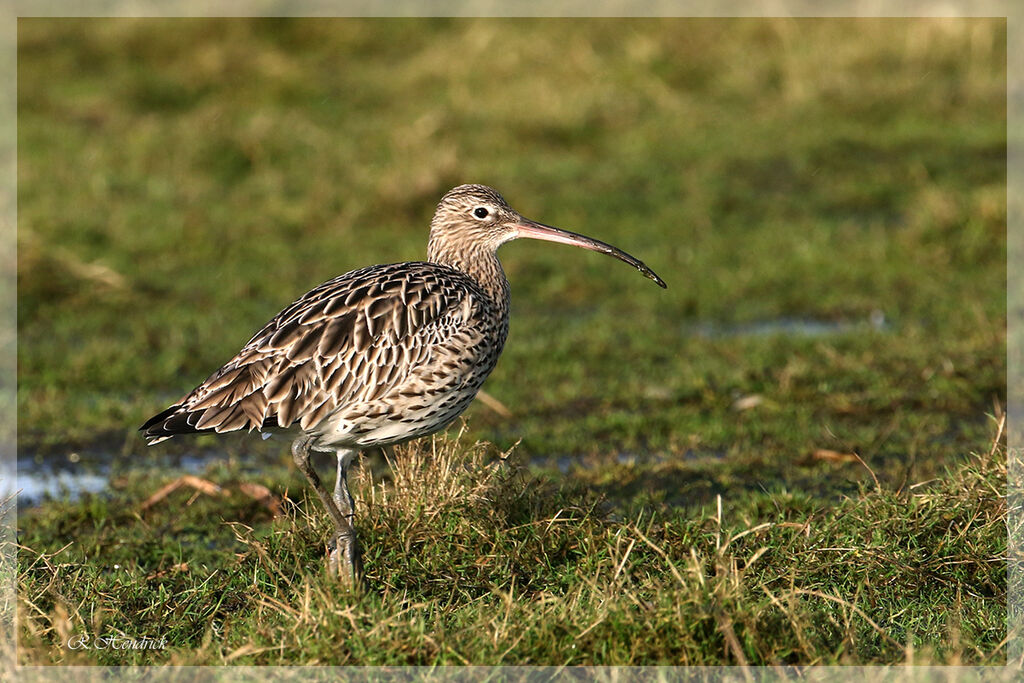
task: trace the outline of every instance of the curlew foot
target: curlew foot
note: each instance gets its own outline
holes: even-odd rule
[[[329,575],[336,578],[342,583],[350,587],[358,587],[362,581],[363,570],[361,558],[361,551],[354,531],[349,534],[339,534],[329,546],[328,567]]]

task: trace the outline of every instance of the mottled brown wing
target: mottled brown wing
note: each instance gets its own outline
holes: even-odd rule
[[[453,328],[452,321],[468,321],[472,299],[481,300],[482,294],[472,279],[451,268],[429,263],[400,263],[352,271],[312,289],[272,319],[232,359],[174,405],[147,421],[140,429],[153,444],[176,434],[211,430],[216,432],[289,426],[297,422],[304,430],[318,423],[338,408],[360,400],[369,401],[387,393],[404,379],[410,368],[409,354],[432,344],[442,344],[459,330]]]

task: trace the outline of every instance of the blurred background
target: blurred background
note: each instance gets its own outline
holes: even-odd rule
[[[613,498],[683,506],[704,504],[718,494],[787,490],[836,497],[875,477],[893,489],[936,476],[971,452],[987,450],[1005,401],[1006,39],[1005,20],[433,19],[20,19],[18,26],[18,388],[20,485],[41,492],[116,485],[118,472],[150,466],[198,471],[217,458],[252,470],[289,463],[286,441],[249,436],[180,438],[148,450],[136,427],[204,379],[282,307],[323,280],[364,265],[425,258],[429,218],[442,193],[463,182],[492,184],[525,216],[613,243],[645,261],[669,283],[664,292],[625,265],[599,255],[549,244],[516,241],[500,252],[514,295],[509,344],[485,389],[500,405],[475,404],[466,414],[469,435],[509,448],[540,473],[573,477]]]

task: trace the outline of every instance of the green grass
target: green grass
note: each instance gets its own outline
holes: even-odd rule
[[[100,661],[58,646],[66,630],[168,633],[173,650],[136,662],[219,663],[250,641],[257,649],[231,662],[715,663],[747,662],[903,662],[914,652],[929,661],[993,662],[1000,657],[1006,580],[992,561],[1006,553],[998,528],[1004,472],[984,457],[1006,398],[1006,29],[1001,20],[76,20],[20,19],[18,45],[18,439],[21,452],[62,457],[73,448],[109,451],[125,480],[112,496],[46,504],[20,520],[21,574],[23,661]],[[513,243],[500,252],[514,292],[510,339],[485,389],[512,411],[508,419],[477,403],[469,409],[465,445],[483,439],[514,452],[527,472],[480,475],[481,496],[425,517],[409,504],[364,509],[371,591],[349,601],[319,574],[324,521],[295,511],[275,521],[236,494],[170,512],[132,513],[138,502],[177,474],[145,467],[150,454],[221,448],[231,457],[206,475],[215,481],[258,480],[277,494],[304,491],[279,440],[182,438],[148,451],[133,429],[215,370],[274,313],[310,287],[357,266],[424,258],[428,221],[440,194],[462,181],[493,184],[524,216],[609,241],[646,261],[670,286],[665,292],[610,258],[549,244]],[[753,326],[780,320],[834,324],[829,334],[749,333]],[[319,650],[312,632],[359,632],[346,652]],[[772,522],[722,551],[712,541]],[[739,569],[761,547],[768,548],[748,572]],[[563,507],[575,521],[547,525]],[[643,623],[660,625],[630,646]],[[148,579],[183,562],[189,570]],[[870,614],[885,637],[856,614]]]
[[[22,662],[81,664],[501,664],[807,664],[925,662],[998,664],[1005,655],[1005,452],[985,452],[935,482],[900,492],[877,488],[829,505],[802,494],[747,494],[699,510],[611,508],[578,485],[537,480],[483,446],[442,440],[398,451],[391,482],[374,481],[365,467],[353,475],[360,504],[356,522],[366,547],[367,591],[350,594],[322,571],[326,520],[308,499],[286,504],[286,513],[277,519],[237,490],[238,477],[223,469],[210,473],[232,493],[226,497],[201,497],[189,508],[183,491],[141,513],[137,502],[147,482],[139,476],[110,498],[32,511],[22,517],[19,584]],[[82,634],[166,637],[167,648],[159,651],[70,650],[62,644]],[[30,548],[63,546],[67,547],[44,554]],[[298,476],[283,479],[301,491]]]

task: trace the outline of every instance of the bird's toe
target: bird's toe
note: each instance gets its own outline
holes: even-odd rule
[[[357,541],[353,535],[339,535],[333,539],[329,545],[328,566],[329,574],[344,584],[354,587],[360,583],[362,576],[362,568]]]

